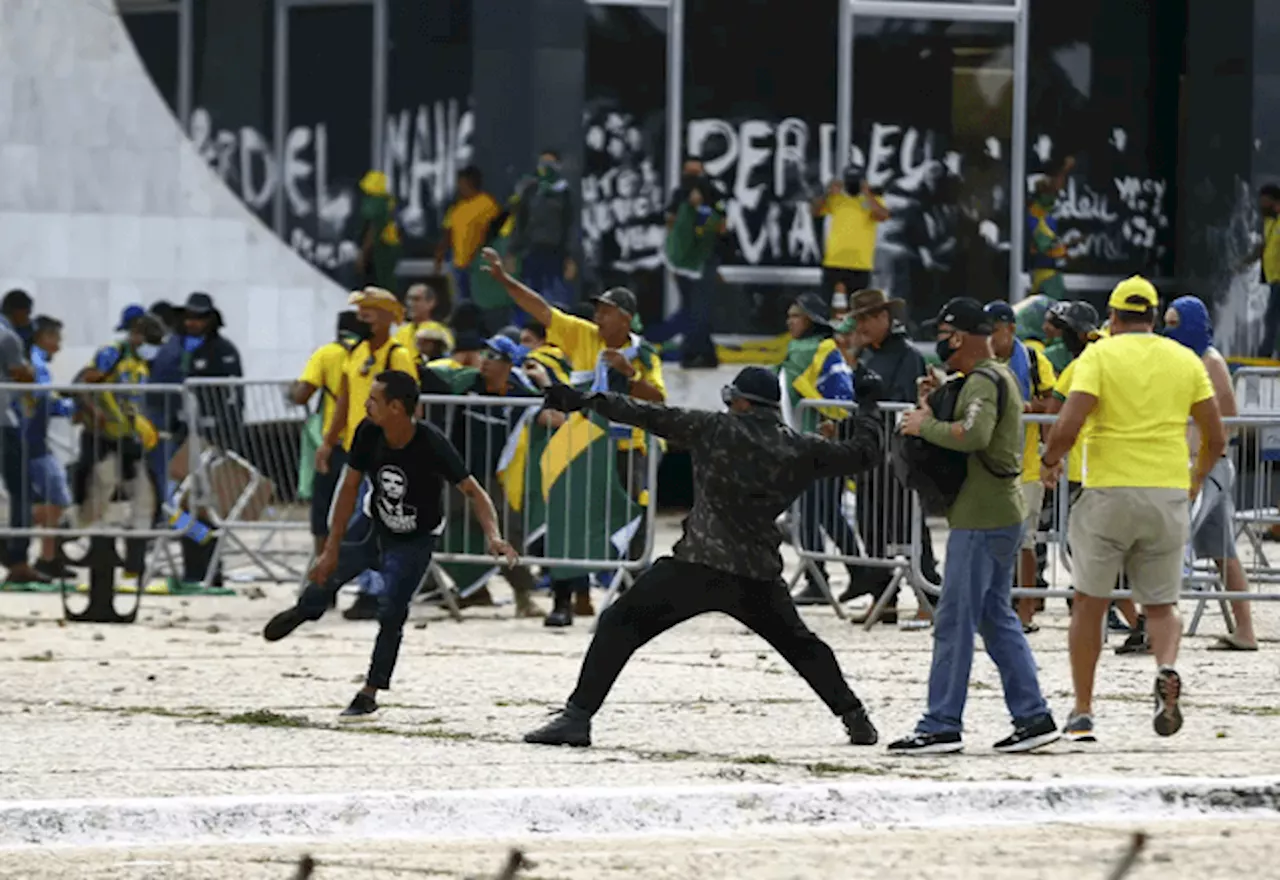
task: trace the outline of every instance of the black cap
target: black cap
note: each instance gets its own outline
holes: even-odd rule
[[[980,335],[990,335],[993,328],[992,318],[985,310],[981,303],[970,297],[956,297],[947,302],[940,311],[936,320],[937,325],[947,324],[957,330]]]
[[[464,330],[457,333],[453,350],[457,353],[487,350],[487,340],[477,332],[469,330]]]
[[[1085,301],[1069,301],[1055,304],[1048,313],[1053,323],[1061,328],[1070,330],[1080,335],[1085,335],[1095,332],[1101,323],[1097,310],[1089,303]]]
[[[183,307],[184,312],[190,315],[204,315],[212,313],[216,311],[212,298],[209,294],[202,292],[192,292]]]
[[[737,375],[730,386],[724,387],[722,395],[726,403],[733,399],[744,399],[752,403],[776,408],[780,406],[781,396],[778,378],[773,372],[763,367],[749,366],[742,369]]]
[[[637,301],[634,293],[624,287],[614,287],[595,297],[591,298],[591,303],[611,305],[630,316],[634,316],[637,312]]]
[[[827,301],[820,295],[813,292],[807,292],[801,294],[795,301],[795,305],[815,324],[822,326],[830,326],[830,311]]]

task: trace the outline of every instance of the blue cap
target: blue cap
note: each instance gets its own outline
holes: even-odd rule
[[[146,315],[146,311],[140,304],[130,304],[123,309],[121,315],[119,324],[116,329],[118,331],[125,331],[129,329],[133,322]]]
[[[489,338],[485,343],[485,348],[491,352],[515,365],[521,364],[529,350],[504,335],[499,334]]]
[[[1011,305],[1007,302],[998,300],[988,303],[984,308],[985,313],[991,318],[994,323],[1002,323],[1017,324],[1017,317]]]

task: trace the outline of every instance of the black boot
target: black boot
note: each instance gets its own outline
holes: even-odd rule
[[[827,604],[828,600],[816,582],[807,575],[802,581],[802,587],[791,595],[796,606],[814,606]]]
[[[532,744],[551,745],[566,745],[574,747],[587,747],[591,745],[591,714],[567,702],[565,707],[549,722],[525,735],[524,742]]]
[[[552,588],[554,599],[553,609],[544,620],[544,627],[562,628],[572,626],[573,622],[572,602],[574,581],[553,581]]]
[[[864,706],[860,702],[856,708],[842,715],[842,720],[852,745],[875,745],[878,741],[878,732],[869,717]]]
[[[366,593],[360,593],[353,604],[342,613],[345,620],[370,620],[378,618],[379,602],[377,597]]]

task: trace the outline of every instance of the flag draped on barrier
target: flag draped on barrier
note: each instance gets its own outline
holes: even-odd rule
[[[546,510],[545,555],[551,558],[601,560],[622,558],[643,517],[643,509],[627,495],[617,472],[616,449],[607,420],[594,414],[574,413],[547,441],[541,455],[542,497]],[[582,569],[551,567],[552,577],[569,577],[583,573]]]

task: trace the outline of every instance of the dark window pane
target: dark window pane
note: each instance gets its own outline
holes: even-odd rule
[[[719,256],[725,265],[775,267],[817,266],[821,260],[821,227],[810,217],[809,202],[833,171],[835,144],[838,0],[812,0],[780,6],[777,0],[689,0],[686,7],[683,103],[684,114],[683,151],[700,155],[707,169],[729,196],[729,228]],[[779,333],[783,327],[786,303],[796,292],[749,283],[719,290],[713,326],[720,333]]]
[[[1051,0],[1031,0],[1028,111],[1029,175],[1052,172],[1066,156],[1074,156],[1077,162],[1055,211],[1068,254],[1064,272],[1122,277],[1137,272],[1158,275],[1172,275],[1179,92],[1185,41],[1185,5],[1179,2],[1153,3],[1148,0],[1087,0],[1067,5]]]
[[[124,24],[149,75],[172,112],[177,113],[179,69],[179,16],[176,12],[156,11],[122,14]]]
[[[852,164],[863,172],[870,187],[882,194],[893,216],[879,227],[872,282],[906,300],[913,324],[934,316],[948,298],[966,294],[982,300],[1005,299],[1009,291],[1010,180],[1009,147],[1012,131],[1012,25],[1004,24],[857,18],[855,22]]]
[[[268,225],[273,225],[273,202],[281,187],[273,144],[274,4],[269,0],[193,0],[192,114],[187,128],[195,146],[234,193]]]
[[[388,117],[383,143],[383,169],[388,173],[390,186],[399,203],[405,257],[427,257],[440,234],[442,218],[453,196],[456,172],[471,162],[474,119],[471,103],[472,61],[470,0],[401,0],[390,5],[387,99]]]
[[[348,6],[298,7],[290,10],[288,20],[287,113],[281,185],[285,200],[285,240],[304,257],[340,280],[349,280],[345,274],[356,258],[360,203],[359,181],[372,166],[373,11],[368,5]]]
[[[638,295],[643,316],[650,321],[660,315],[662,302],[661,250],[665,234],[663,206],[667,148],[666,77],[667,9],[608,6],[587,6],[587,59],[582,219],[585,288],[588,293],[617,284],[628,284]]]

